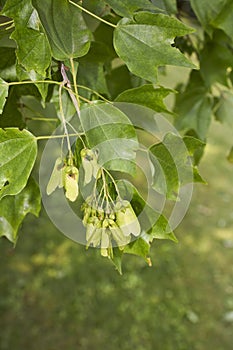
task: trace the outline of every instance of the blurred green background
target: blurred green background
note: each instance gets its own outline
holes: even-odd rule
[[[67,239],[55,229],[43,212],[39,220],[28,216],[22,227],[19,240],[15,251],[5,239],[0,239],[0,286],[1,290],[0,309],[0,350],[22,349],[39,350],[112,349],[136,350],[153,349],[160,350],[185,349],[206,350],[211,349],[232,350],[233,338],[233,206],[232,165],[227,162],[226,155],[230,147],[231,134],[228,128],[214,122],[210,132],[209,141],[201,167],[201,174],[208,181],[208,185],[195,185],[192,203],[185,218],[176,231],[180,244],[163,241],[155,242],[151,252],[153,267],[149,267],[139,258],[132,256],[126,256],[123,261],[124,275],[120,276],[108,260],[100,257],[96,250],[90,249],[86,252],[84,247],[74,243]]]
[[[195,185],[192,202],[188,212],[182,223],[175,231],[180,243],[176,244],[169,241],[155,241],[152,247],[151,254],[153,266],[149,268],[141,258],[126,255],[123,260],[123,276],[118,275],[112,264],[95,249],[90,249],[86,252],[84,247],[72,242],[59,233],[42,210],[39,220],[29,215],[22,226],[17,246],[15,250],[6,239],[0,239],[0,350],[65,350],[87,350],[91,349],[124,350],[232,350],[233,342],[233,165],[227,162],[226,157],[232,145],[232,132],[228,127],[214,122],[209,133],[208,145],[200,167],[200,173],[207,181],[209,185]],[[171,80],[177,81],[177,76],[184,78],[177,66],[169,75],[169,85],[164,77],[164,85],[171,86]]]

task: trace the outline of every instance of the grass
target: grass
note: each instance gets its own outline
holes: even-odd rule
[[[208,185],[196,185],[191,206],[188,213],[176,232],[180,242],[176,245],[167,241],[159,242],[153,245],[152,252],[153,267],[149,268],[140,258],[129,256],[124,259],[124,276],[119,276],[112,265],[94,250],[85,251],[84,247],[75,244],[60,234],[49,221],[44,212],[38,221],[29,216],[22,227],[17,247],[14,251],[5,239],[0,239],[0,285],[1,289],[0,310],[0,350],[18,349],[73,350],[103,349],[114,350],[121,348],[125,350],[187,350],[231,350],[233,342],[232,322],[224,320],[224,316],[233,309],[232,229],[233,225],[232,182],[232,166],[227,162],[225,157],[230,147],[231,132],[215,123],[210,132],[209,143],[201,167],[201,174],[208,181]]]

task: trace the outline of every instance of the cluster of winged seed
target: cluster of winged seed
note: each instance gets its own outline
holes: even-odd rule
[[[113,210],[110,212],[105,212],[102,208],[94,209],[87,201],[83,204],[82,209],[84,213],[83,219],[83,223],[86,228],[86,233],[87,247],[92,246],[101,248],[101,255],[107,257],[113,257],[113,246],[117,246],[121,251],[131,240],[131,234],[135,236],[139,236],[141,232],[139,221],[129,201],[118,199]]]

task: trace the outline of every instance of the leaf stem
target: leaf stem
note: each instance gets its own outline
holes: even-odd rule
[[[88,87],[81,85],[78,84],[77,86],[82,89],[89,91],[93,93],[97,96],[99,97],[103,100],[108,103],[113,103],[107,99],[102,95],[100,94],[96,91]]]
[[[1,85],[16,86],[14,85],[32,84],[38,84],[43,83],[59,85],[59,86],[63,83],[61,82],[50,80],[39,80],[33,81],[29,80],[31,81],[12,82],[8,82],[0,83],[0,87]],[[79,95],[78,98],[86,102],[91,104],[91,101],[87,99],[86,98]],[[70,93],[71,91],[76,97],[76,94],[71,90],[72,89],[63,85],[62,87]],[[100,95],[100,97],[104,99],[104,97],[101,97]],[[88,88],[86,87],[86,89],[90,89]],[[111,102],[109,101],[108,101],[109,103]],[[78,84],[77,86],[79,86]],[[85,88],[84,86],[83,88]],[[97,96],[97,93],[96,94]]]
[[[70,142],[69,135],[66,123],[66,121],[63,109],[62,100],[62,85],[63,87],[62,83],[59,88],[59,101],[60,113],[64,130],[66,137],[67,141],[67,145],[69,153],[70,158],[72,156],[72,152]]]
[[[69,1],[69,3],[75,6],[81,10],[85,12],[96,19],[114,28],[118,27],[112,23],[105,20],[100,17],[89,11],[85,8],[77,4],[70,0]]]
[[[80,104],[78,91],[76,77],[74,63],[73,58],[70,58],[70,62],[72,71],[72,75],[73,79],[74,89],[76,97],[78,103],[78,107],[80,108]]]
[[[111,174],[107,169],[103,168],[104,170],[110,178],[112,181],[116,190],[118,196],[121,200],[121,197],[116,183],[114,178]]]
[[[39,136],[34,138],[37,140],[42,140],[51,139],[55,139],[64,138],[65,135],[51,135],[53,136],[49,135],[51,136]],[[82,134],[79,133],[75,133],[73,134],[69,134],[69,137],[79,136],[78,137]]]
[[[12,20],[8,21],[5,22],[1,23],[0,22],[0,27],[7,26],[5,25],[13,24],[14,21]]]
[[[51,118],[35,117],[26,117],[25,119],[27,120],[40,121],[52,122],[56,122],[59,120],[56,118]]]

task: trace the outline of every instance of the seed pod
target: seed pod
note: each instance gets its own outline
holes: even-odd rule
[[[135,236],[139,236],[141,232],[141,230],[139,222],[137,217],[130,203],[130,202],[123,200],[125,201],[119,202],[117,203],[116,208],[122,208],[116,212],[116,220],[117,224],[120,228],[124,234],[126,236],[130,236],[128,235],[133,234]]]
[[[131,240],[130,234],[129,236],[124,235],[123,231],[118,226],[114,221],[110,223],[110,228],[111,234],[114,240],[117,244],[119,248],[122,247],[123,247],[128,244]]]
[[[56,159],[54,167],[48,183],[46,190],[47,195],[49,195],[58,187],[62,187],[62,168],[63,162],[61,158],[60,157]]]
[[[110,243],[110,239],[108,233],[108,229],[106,228],[102,228],[101,246],[101,255],[105,257],[106,257],[110,254],[108,254],[108,249],[111,245]]]
[[[65,190],[65,194],[67,198],[68,199],[73,202],[77,199],[79,191],[78,183],[79,173],[78,169],[76,167],[72,166],[68,166],[64,168],[63,173],[63,183]]]
[[[88,220],[90,217],[92,212],[92,208],[91,207],[87,205],[84,210],[84,214],[83,221],[82,221],[84,226],[86,226],[88,222]]]
[[[87,222],[86,228],[86,232],[87,248],[91,243],[98,244],[96,245],[100,244],[100,240],[99,238],[99,243],[97,242],[98,238],[96,234],[95,236],[95,232],[98,227],[100,227],[99,222],[99,220],[95,217],[90,217]]]
[[[97,162],[97,158],[96,153],[89,149],[82,149],[80,154],[82,159],[82,163],[84,171],[84,185],[85,185],[91,182],[92,177],[97,178],[99,168],[100,168]]]

